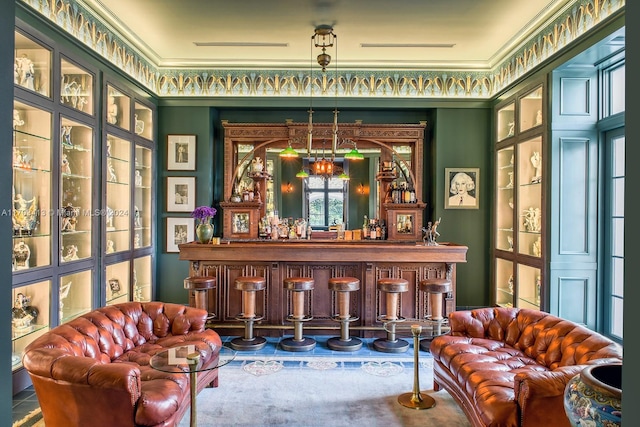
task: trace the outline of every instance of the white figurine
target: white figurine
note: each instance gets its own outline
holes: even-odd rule
[[[63,261],[69,261],[78,260],[79,258],[77,254],[78,250],[78,249],[77,245],[67,245],[67,250],[66,254],[63,259],[65,260]]]
[[[142,187],[142,178],[141,174],[139,170],[136,170],[134,179],[135,181],[135,186],[138,187]]]
[[[15,109],[13,111],[13,128],[15,129],[16,127],[24,125],[24,120],[21,119],[19,110]]]
[[[145,125],[144,121],[138,119],[138,115],[136,114],[134,114],[135,128],[135,133],[138,135],[142,134],[144,130],[144,125]]]
[[[534,125],[535,126],[542,124],[542,111],[540,110],[538,110],[536,114],[536,117]]]
[[[107,240],[107,244],[105,252],[106,254],[110,254],[115,252],[114,241],[110,240]]]
[[[108,98],[107,115],[107,122],[111,124],[117,124],[118,118],[118,106],[115,102],[115,97],[113,96],[109,96]]]
[[[28,58],[26,54],[23,54],[22,56],[16,59],[18,79],[20,85],[32,90],[35,90],[34,82],[34,78],[35,74],[33,62]]]
[[[109,180],[111,182],[116,182],[118,181],[117,178],[115,171],[115,169],[111,161],[112,160],[108,160],[108,164]]]
[[[541,157],[540,152],[536,151],[532,153],[530,160],[535,170],[534,176],[532,177],[531,182],[532,183],[540,183],[542,179],[542,161]]]
[[[64,174],[70,175],[71,174],[71,170],[68,158],[67,159],[67,154],[62,154],[61,163],[61,173]]]

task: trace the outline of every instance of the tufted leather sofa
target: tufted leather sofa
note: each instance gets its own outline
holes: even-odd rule
[[[567,382],[589,364],[622,361],[622,347],[605,337],[578,324],[536,310],[498,307],[453,312],[448,315],[452,333],[434,338],[429,346],[434,359],[434,390],[446,389],[463,409],[473,426],[570,427],[564,411],[563,396]]]
[[[217,363],[221,340],[217,333],[204,327],[207,315],[206,311],[177,304],[157,302],[127,302],[97,309],[50,330],[28,345],[23,354],[23,365],[31,376],[46,427],[89,426],[93,427],[160,426],[176,426],[190,405],[190,389],[188,373],[161,373],[149,366],[149,359],[159,351],[183,344],[193,344],[199,352],[204,366]],[[198,392],[207,386],[217,386],[217,369],[198,373]]]

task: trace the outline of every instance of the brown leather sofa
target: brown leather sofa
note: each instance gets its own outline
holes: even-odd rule
[[[570,427],[563,405],[563,395],[567,382],[589,364],[622,361],[622,347],[605,337],[580,325],[537,310],[510,308],[486,308],[468,311],[450,312],[449,319],[452,333],[434,338],[429,346],[434,359],[434,390],[446,389],[463,409],[472,425],[477,426]]]
[[[149,359],[159,351],[182,344],[195,345],[205,366],[216,365],[222,343],[219,335],[213,330],[205,329],[206,311],[177,304],[157,302],[127,302],[97,309],[50,330],[28,345],[23,354],[23,365],[30,375],[47,427],[89,426],[94,427],[159,426],[176,426],[190,405],[190,387],[188,374],[159,372],[149,366]],[[217,386],[218,369],[198,373],[197,392],[208,386]]]

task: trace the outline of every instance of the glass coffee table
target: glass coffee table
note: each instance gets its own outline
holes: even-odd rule
[[[236,356],[236,352],[230,348],[224,346],[220,347],[217,364],[202,367],[201,356],[194,344],[183,344],[162,351],[154,355],[150,360],[149,364],[152,368],[162,372],[175,373],[181,371],[189,374],[190,382],[190,427],[197,427],[196,407],[197,387],[197,373],[217,369],[229,363],[234,360]]]

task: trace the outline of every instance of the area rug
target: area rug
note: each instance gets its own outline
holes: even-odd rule
[[[446,391],[434,392],[432,388],[432,359],[428,358],[419,366],[419,384],[422,391],[435,399],[437,405],[431,409],[419,410],[404,407],[398,403],[398,395],[413,391],[414,372],[413,363],[377,361],[354,361],[350,362],[325,360],[303,361],[259,360],[236,361],[219,369],[219,387],[203,389],[197,397],[197,420],[199,426],[246,427],[290,426],[297,427],[350,427],[362,425],[369,427],[464,427],[470,425],[464,414]],[[178,427],[188,427],[190,416],[188,410]]]

